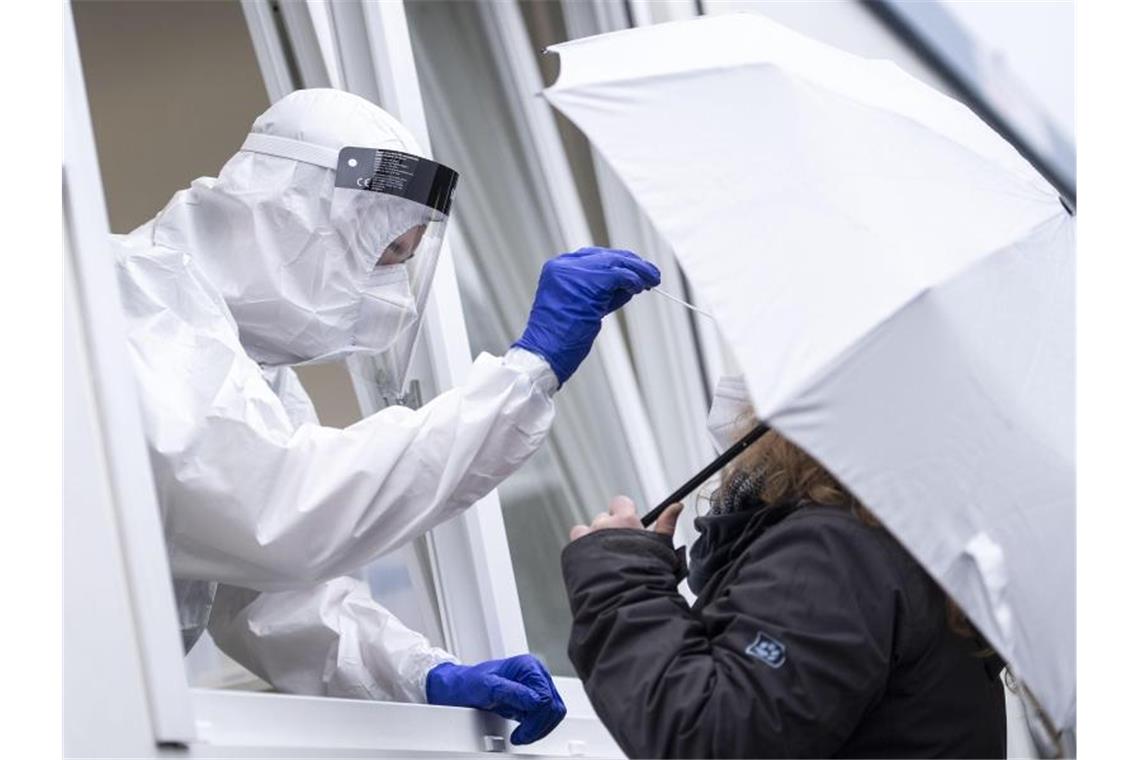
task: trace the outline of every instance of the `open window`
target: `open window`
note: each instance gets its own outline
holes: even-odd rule
[[[71,130],[64,165],[69,274],[75,281],[67,296],[86,337],[68,346],[91,372],[90,409],[101,424],[97,454],[109,460],[114,477],[110,497],[118,535],[77,534],[71,549],[123,560],[131,615],[120,621],[126,640],[136,636],[153,737],[156,743],[200,746],[232,756],[271,747],[318,754],[505,751],[506,722],[474,710],[280,695],[258,692],[259,685],[225,674],[225,662],[212,656],[189,660],[189,673],[182,655],[159,517],[129,369],[112,263],[107,254],[108,220],[94,137],[102,130],[136,142],[122,149],[143,152],[147,129],[162,133],[161,115],[132,123],[101,124],[101,117],[124,108],[143,82],[126,83],[128,71],[114,70],[109,80],[119,87],[101,107],[86,95],[100,75],[97,55],[83,49],[83,31],[95,10],[69,7],[67,36],[67,121]],[[364,570],[379,600],[431,635],[467,662],[526,651],[527,644],[498,497],[493,493],[459,518],[431,532],[420,544]],[[333,41],[335,58],[321,58],[325,67],[351,61],[339,74],[348,85],[374,88],[373,97],[410,127],[425,147],[430,145],[402,4],[289,4],[287,14],[305,11],[301,21],[325,18],[323,57]],[[472,360],[453,262],[446,252],[437,272],[416,372],[423,400],[461,380]],[[181,66],[196,67],[207,49],[220,71],[204,65],[194,71],[215,94],[249,74],[243,67],[266,55],[265,42],[291,33],[281,11],[275,4],[246,3],[244,7],[222,4],[194,7],[173,36],[188,40],[191,26],[212,13],[228,13],[243,35],[259,35],[244,56],[228,58],[221,38],[185,51]],[[583,700],[569,697],[572,714],[557,731],[525,751],[546,756],[615,756],[619,751]],[[292,58],[272,76],[257,79],[261,92],[218,99],[217,109],[243,108],[241,132],[225,136],[232,152],[251,120],[268,102],[264,86],[315,74]],[[324,382],[353,392],[356,414],[367,414],[386,401],[369,396],[365,365],[337,378],[307,377],[315,388]],[[164,42],[136,28],[120,43],[141,53]],[[213,126],[191,108],[181,114],[192,134],[180,142],[189,154],[194,134]],[[162,82],[162,73],[138,61],[127,67]],[[353,403],[327,407],[351,422]],[[171,127],[162,134],[168,145],[188,133]],[[196,165],[195,173],[210,173],[227,156],[223,152],[212,165]],[[178,4],[124,8],[130,14]],[[255,23],[264,10],[270,28]]]

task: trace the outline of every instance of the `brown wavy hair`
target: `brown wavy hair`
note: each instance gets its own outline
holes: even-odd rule
[[[725,472],[726,479],[738,473],[762,472],[764,476],[759,495],[766,504],[815,505],[847,509],[866,525],[882,529],[881,523],[848,489],[819,462],[798,446],[775,430],[770,430],[746,450]],[[984,641],[959,606],[944,593],[947,623],[951,631],[960,636]],[[739,426],[742,431],[750,430],[757,422],[753,417]],[[987,656],[993,652],[987,645],[983,645],[979,655]]]

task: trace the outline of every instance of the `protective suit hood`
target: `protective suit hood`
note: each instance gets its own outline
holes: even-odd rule
[[[222,294],[248,354],[265,367],[334,360],[355,353],[381,353],[418,321],[414,299],[408,292],[409,272],[418,262],[377,267],[380,255],[398,237],[425,220],[423,208],[404,199],[379,193],[335,190],[335,171],[327,165],[248,148],[262,135],[279,141],[326,157],[349,145],[422,154],[414,138],[396,119],[377,106],[357,96],[331,89],[298,90],[276,102],[252,124],[250,140],[225,164],[217,178],[201,178],[175,196],[155,221],[154,243],[187,252]],[[397,314],[377,323],[377,313]],[[426,277],[429,282],[435,265],[431,260]]]

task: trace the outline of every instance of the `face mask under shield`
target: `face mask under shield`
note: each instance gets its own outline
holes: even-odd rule
[[[402,397],[410,363],[420,334],[427,301],[442,246],[458,174],[450,168],[428,159],[392,150],[346,147],[339,152],[336,177],[334,205],[351,202],[367,222],[382,232],[377,238],[378,257],[365,289],[365,303],[357,335],[359,348],[383,348],[375,355],[352,362],[358,367],[368,366],[379,396],[390,400]],[[401,311],[404,319],[392,314]]]

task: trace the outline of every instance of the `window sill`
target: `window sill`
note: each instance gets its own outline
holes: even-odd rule
[[[505,753],[525,756],[615,758],[623,757],[620,749],[597,718],[569,715],[555,731],[539,742],[523,747],[512,747],[506,739],[515,724],[472,709],[439,706],[198,689],[191,690],[199,745],[201,749],[222,750],[236,755],[243,748],[275,748],[319,751],[320,756],[351,756],[363,751],[403,756],[420,751],[435,754]]]

